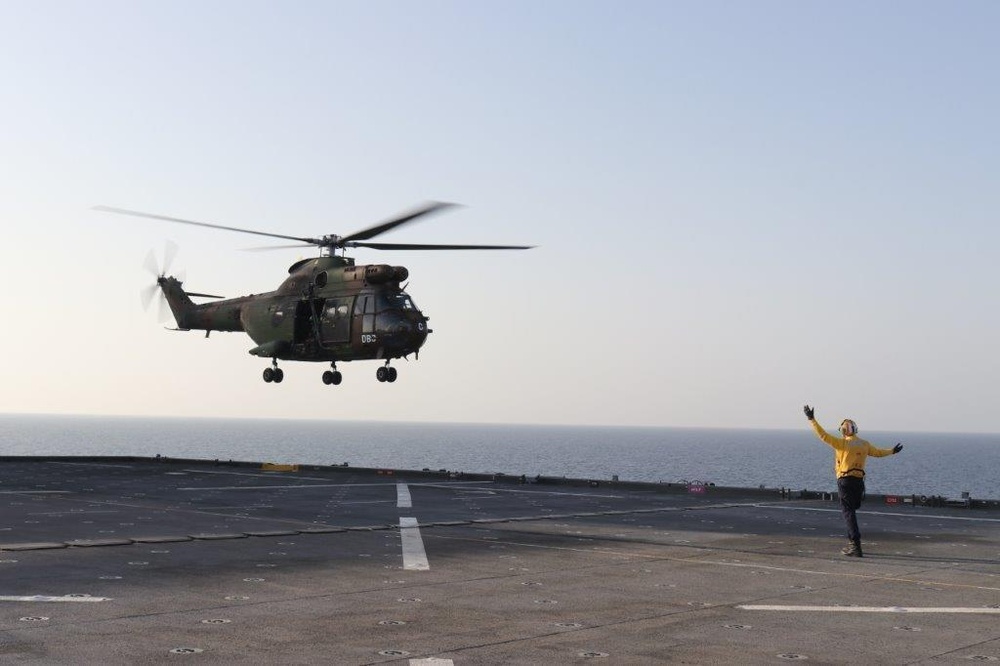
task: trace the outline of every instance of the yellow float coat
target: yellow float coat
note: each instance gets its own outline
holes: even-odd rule
[[[864,478],[864,466],[868,456],[881,457],[892,455],[892,449],[883,449],[876,447],[869,442],[856,436],[850,436],[843,438],[832,436],[821,427],[816,420],[810,420],[810,423],[820,440],[831,446],[835,451],[835,470],[837,478],[848,476]]]

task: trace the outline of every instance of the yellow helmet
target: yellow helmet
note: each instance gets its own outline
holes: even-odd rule
[[[840,432],[845,436],[853,436],[857,434],[858,430],[857,424],[853,420],[849,419],[844,419],[840,425]]]

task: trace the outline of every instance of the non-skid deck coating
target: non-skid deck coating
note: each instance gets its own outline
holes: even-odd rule
[[[776,494],[709,490],[704,495],[620,488],[437,479],[397,472],[391,476],[340,468],[277,472],[193,462],[25,460],[0,461],[0,663],[494,664],[815,663],[963,663],[1000,660],[1000,511],[868,504],[859,515],[867,554],[860,560],[841,557],[842,520],[832,501],[783,500]]]

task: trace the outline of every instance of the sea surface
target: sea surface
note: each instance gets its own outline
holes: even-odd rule
[[[622,480],[664,482],[697,481],[724,486],[835,490],[832,449],[818,440],[804,421],[801,430],[787,430],[455,424],[343,421],[24,415],[0,415],[0,455],[156,456],[310,464],[348,464],[352,466],[534,475],[607,480],[616,475]],[[905,447],[901,455],[868,459],[866,484],[869,492],[957,497],[968,491],[973,498],[1000,499],[1000,434],[893,433],[875,431],[860,433],[878,447],[889,448],[899,440]]]

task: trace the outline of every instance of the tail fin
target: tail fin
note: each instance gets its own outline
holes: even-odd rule
[[[156,280],[170,308],[179,329],[188,330],[192,328],[192,316],[197,306],[183,289],[180,281],[171,276],[161,276]]]

